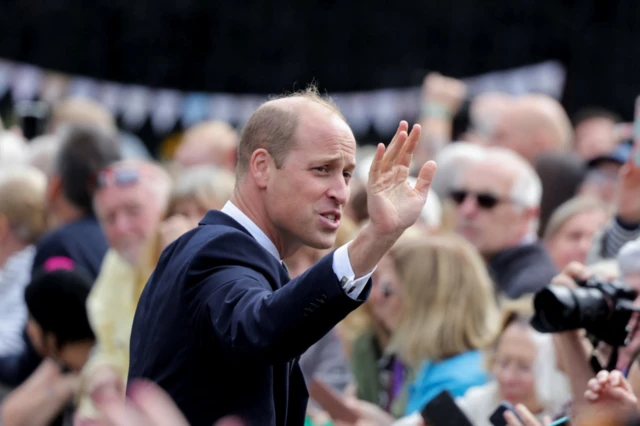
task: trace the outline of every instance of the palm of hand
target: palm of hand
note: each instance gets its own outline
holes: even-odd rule
[[[379,145],[371,168],[367,190],[368,194],[368,209],[371,223],[381,234],[401,232],[415,223],[419,216],[425,204],[428,191],[436,168],[434,162],[427,162],[421,169],[415,188],[410,185],[407,180],[412,156],[420,137],[420,126],[416,125],[410,135],[406,134],[407,123],[403,121],[386,151],[383,145]]]

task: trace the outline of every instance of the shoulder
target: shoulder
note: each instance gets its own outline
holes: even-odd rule
[[[483,368],[482,361],[483,360],[481,352],[477,351],[469,351],[462,354],[437,362],[426,362],[422,367],[419,375],[423,381],[434,382],[448,382],[475,383],[484,384],[486,381],[486,373]]]
[[[499,390],[496,382],[492,382],[484,385],[472,387],[462,396],[456,399],[456,404],[472,419],[478,417],[479,411],[484,411],[489,412],[494,409],[499,402]]]

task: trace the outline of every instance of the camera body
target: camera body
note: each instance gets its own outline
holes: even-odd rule
[[[531,322],[532,326],[539,332],[554,333],[584,328],[590,335],[615,347],[624,346],[628,343],[627,338],[629,334],[628,323],[634,311],[633,303],[637,296],[637,292],[627,287],[623,283],[606,281],[596,277],[584,281],[575,281],[580,286],[575,289],[551,285],[537,293],[534,298],[535,315]]]

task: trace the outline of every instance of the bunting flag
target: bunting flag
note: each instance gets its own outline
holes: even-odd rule
[[[128,85],[116,82],[102,81],[84,76],[73,76],[54,71],[45,70],[29,64],[24,64],[0,59],[0,98],[10,92],[15,102],[39,99],[53,104],[64,97],[85,97],[93,99],[105,106],[111,113],[119,119],[127,130],[136,131],[148,121],[159,135],[167,134],[180,122],[184,128],[201,121],[211,119],[226,121],[238,126],[243,125],[257,107],[268,98],[264,95],[237,95],[222,93],[187,93],[167,88],[152,88],[139,85]],[[391,134],[401,119],[410,119],[418,116],[421,102],[420,86],[402,89],[384,89],[361,92],[331,93],[356,134],[362,134],[372,129],[381,134]],[[468,98],[472,98],[487,91],[499,91],[516,95],[527,93],[545,93],[557,99],[561,99],[566,77],[566,69],[557,61],[547,61],[540,63],[508,70],[494,72],[462,79],[467,85]]]

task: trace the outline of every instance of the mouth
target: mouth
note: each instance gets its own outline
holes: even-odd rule
[[[323,222],[330,228],[337,229],[339,225],[341,216],[340,212],[329,212],[325,213],[321,213],[320,216],[321,217]]]

